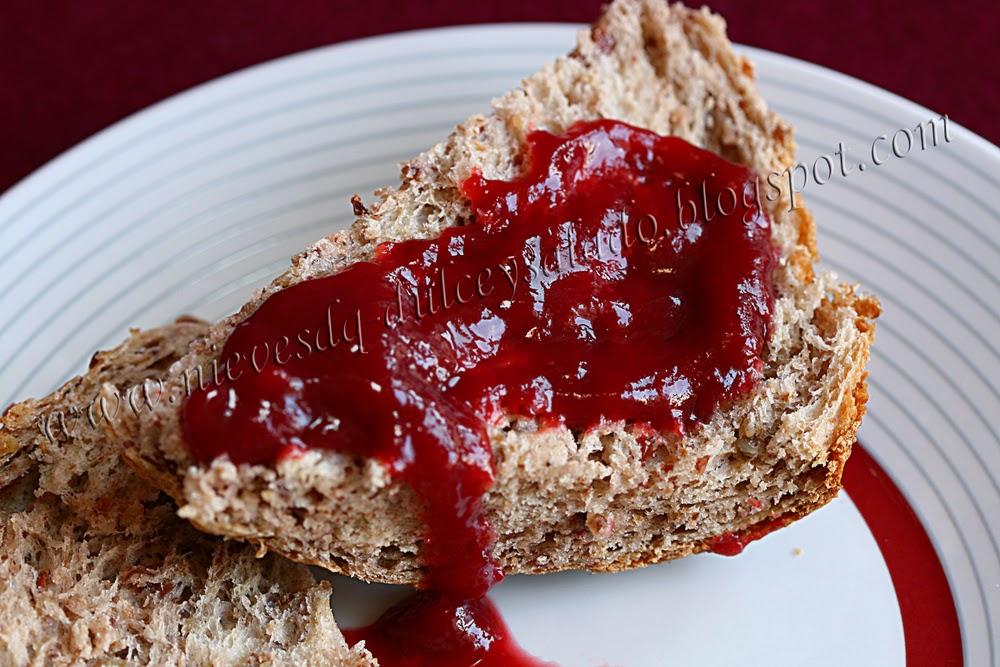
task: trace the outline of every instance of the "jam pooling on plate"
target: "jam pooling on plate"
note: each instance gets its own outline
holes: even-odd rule
[[[391,608],[373,624],[364,628],[343,631],[346,639],[352,645],[362,640],[383,667],[470,667],[544,667],[551,664],[538,661],[517,646],[498,612],[487,597],[460,603],[432,592],[423,592],[407,598]]]
[[[422,547],[426,586],[456,600],[476,600],[503,576],[492,554],[494,536],[482,512],[482,496],[494,483],[489,429],[502,427],[505,416],[521,416],[582,431],[609,421],[626,421],[677,434],[710,417],[719,404],[741,395],[759,379],[773,306],[771,225],[761,206],[754,173],[676,138],[662,136],[615,121],[580,122],[560,136],[539,131],[528,135],[522,175],[508,182],[473,174],[461,186],[474,214],[466,224],[445,229],[437,238],[382,244],[371,258],[330,276],[309,280],[273,294],[231,334],[220,357],[221,381],[193,392],[182,408],[185,437],[195,457],[205,462],[226,453],[234,462],[269,463],[314,447],[381,459],[392,475],[412,486],[423,501],[426,532]]]

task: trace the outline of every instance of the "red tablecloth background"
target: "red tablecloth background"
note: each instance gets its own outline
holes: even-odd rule
[[[431,0],[427,2],[392,2],[385,0],[218,0],[57,2],[49,0],[8,0],[0,11],[0,193],[72,145],[127,115],[179,91],[243,67],[316,46],[389,32],[466,23],[522,21],[591,21],[597,14],[603,0]],[[960,2],[809,1],[795,0],[705,0],[728,19],[732,40],[802,58],[861,78],[943,113],[995,143],[1000,143],[1000,6],[996,0]]]

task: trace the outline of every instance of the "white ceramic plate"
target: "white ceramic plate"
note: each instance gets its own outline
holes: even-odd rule
[[[852,463],[847,494],[814,515],[761,541],[735,560],[707,555],[625,574],[512,577],[492,593],[517,638],[531,652],[564,665],[865,665],[946,664],[964,658],[966,665],[1000,665],[1000,436],[993,418],[1000,413],[1000,206],[998,149],[952,123],[950,142],[885,163],[805,190],[818,222],[825,265],[877,292],[885,306],[871,365],[871,403],[860,438],[874,459]],[[281,271],[290,256],[310,241],[345,225],[351,217],[348,195],[396,181],[396,163],[418,152],[546,61],[572,47],[575,27],[562,25],[502,25],[402,34],[320,49],[244,71],[179,95],[106,130],[42,169],[0,198],[0,404],[47,392],[84,367],[93,350],[119,342],[129,326],[154,326],[187,312],[214,320],[238,307],[253,289]],[[852,159],[864,159],[873,139],[938,115],[854,79],[778,55],[746,49],[756,63],[764,95],[796,128],[801,158],[809,163],[844,142]],[[335,610],[345,626],[372,619],[399,591],[336,579]]]

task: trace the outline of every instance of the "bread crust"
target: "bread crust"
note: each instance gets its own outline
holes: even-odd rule
[[[541,573],[573,568],[615,571],[704,551],[721,534],[751,534],[765,522],[799,518],[835,497],[867,395],[864,370],[878,312],[876,301],[816,270],[815,224],[807,209],[791,209],[787,191],[767,204],[781,261],[775,272],[776,319],[765,363],[765,380],[747,398],[727,407],[683,440],[658,435],[651,462],[642,457],[635,424],[619,423],[579,435],[562,428],[544,430],[513,416],[492,430],[496,483],[484,499],[485,513],[498,534],[496,555],[507,572]],[[494,101],[492,115],[469,118],[444,141],[402,166],[400,186],[379,191],[370,206],[354,200],[359,219],[348,229],[321,240],[293,259],[290,269],[258,293],[239,313],[219,323],[171,371],[176,378],[216,358],[231,330],[272,293],[306,279],[329,274],[368,256],[379,242],[432,236],[471,217],[458,185],[475,168],[491,179],[516,176],[525,135],[536,127],[558,132],[578,120],[606,117],[682,137],[764,175],[790,167],[796,150],[789,126],[768,109],[755,87],[752,64],[732,51],[719,16],[653,0],[617,0],[591,29],[581,33],[575,50],[524,81],[521,87]],[[274,467],[233,465],[224,459],[197,466],[184,446],[177,410],[154,410],[116,428],[115,436],[127,449],[126,458],[141,474],[179,499],[182,514],[203,530],[249,541],[297,560],[372,581],[415,584],[422,577],[419,499],[377,463],[333,452],[312,452]],[[179,403],[184,396],[177,380],[167,388]]]

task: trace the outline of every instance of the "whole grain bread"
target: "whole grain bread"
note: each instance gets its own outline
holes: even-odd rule
[[[790,207],[787,192],[767,206],[781,260],[774,276],[777,298],[763,381],[745,398],[723,409],[685,437],[655,436],[651,456],[643,456],[636,424],[614,422],[584,434],[564,428],[539,429],[534,422],[512,416],[491,430],[496,483],[483,502],[497,536],[495,554],[508,573],[537,573],[577,568],[610,572],[705,551],[723,534],[749,535],[809,513],[835,497],[867,398],[865,369],[879,304],[829,275],[817,275],[813,220],[807,209]],[[752,63],[732,51],[721,17],[656,0],[616,0],[591,29],[581,32],[576,49],[525,80],[520,87],[493,102],[491,115],[468,118],[444,141],[402,166],[399,187],[379,191],[370,205],[355,197],[356,223],[348,229],[321,240],[293,259],[290,269],[256,294],[240,312],[218,323],[172,369],[165,390],[174,403],[183,400],[183,377],[198,368],[210,369],[233,327],[252,313],[270,294],[301,281],[335,272],[369,256],[380,242],[432,236],[471,217],[458,185],[476,168],[487,178],[509,179],[517,175],[526,134],[534,128],[560,132],[579,119],[612,118],[687,140],[765,175],[789,167],[796,151],[789,126],[769,110],[757,90]],[[422,526],[416,493],[393,478],[380,462],[328,451],[313,451],[270,467],[232,464],[224,457],[199,466],[187,452],[176,408],[160,407],[131,420],[115,422],[113,431],[137,471],[179,499],[181,514],[206,531],[245,540],[301,561],[373,581],[413,584],[421,579]]]
[[[350,649],[333,621],[329,582],[317,583],[307,568],[272,554],[260,560],[248,545],[206,536],[176,516],[176,507],[170,499],[135,475],[85,414],[104,382],[123,389],[159,377],[207,328],[203,322],[184,320],[164,328],[134,333],[120,348],[96,354],[86,375],[75,378],[48,397],[12,405],[0,420],[0,557],[0,665],[185,664],[197,665],[310,664],[359,666],[375,664],[361,646]],[[96,404],[91,417],[112,416],[110,404]]]

